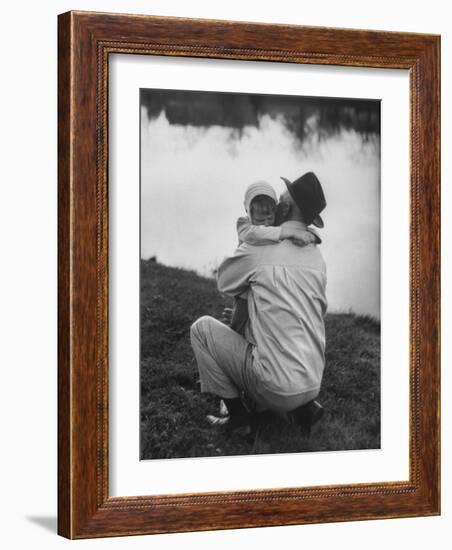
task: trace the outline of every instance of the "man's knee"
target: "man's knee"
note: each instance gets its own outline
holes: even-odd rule
[[[190,334],[192,339],[194,338],[198,340],[203,339],[209,326],[216,320],[210,316],[203,316],[198,319],[191,325]]]

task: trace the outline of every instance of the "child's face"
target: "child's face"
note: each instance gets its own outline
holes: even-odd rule
[[[251,202],[250,209],[250,213],[251,223],[254,225],[261,225],[270,226],[274,225],[275,221],[276,204],[270,197],[264,196],[258,196]]]

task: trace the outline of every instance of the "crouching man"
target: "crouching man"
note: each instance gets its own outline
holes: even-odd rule
[[[276,244],[257,247],[244,242],[218,269],[218,291],[231,296],[237,296],[248,290],[248,304],[249,318],[244,337],[212,317],[202,317],[193,324],[191,330],[191,341],[200,374],[201,391],[215,394],[224,400],[230,416],[217,422],[227,422],[234,428],[247,430],[250,423],[249,413],[241,398],[244,393],[258,411],[271,410],[297,423],[309,433],[311,425],[321,417],[323,410],[315,399],[319,393],[325,364],[325,335],[324,316],[326,312],[326,267],[319,247],[313,243],[301,248],[288,239]],[[292,182],[284,179],[288,190],[281,195],[278,210],[279,221],[294,228],[306,229],[311,223],[323,228],[323,222],[319,215],[326,205],[322,188],[316,176],[311,171]]]

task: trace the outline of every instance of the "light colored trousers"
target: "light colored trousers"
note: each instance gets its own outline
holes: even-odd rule
[[[318,390],[287,395],[271,392],[264,386],[258,375],[259,369],[255,362],[253,355],[253,347],[240,335],[224,324],[209,316],[204,316],[197,320],[191,327],[191,343],[197,361],[201,384],[201,391],[214,394],[223,398],[228,399],[240,397],[243,391],[252,401],[256,410],[273,410],[282,414],[305,404],[317,396]]]

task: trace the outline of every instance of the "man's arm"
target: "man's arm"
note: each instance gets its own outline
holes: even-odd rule
[[[248,311],[248,305],[247,300],[239,297],[236,297],[234,301],[234,306],[231,317],[230,327],[238,333],[244,335],[245,327],[247,322],[249,318]]]
[[[237,296],[246,290],[250,285],[253,279],[261,252],[260,248],[245,243],[237,248],[233,255],[224,260],[218,269],[217,274],[217,280],[218,290],[223,293],[232,296]]]

